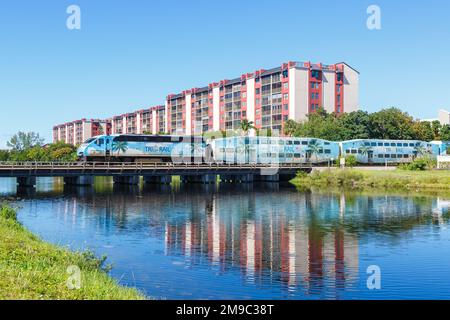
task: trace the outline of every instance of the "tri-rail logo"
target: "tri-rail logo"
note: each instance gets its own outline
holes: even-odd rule
[[[146,146],[145,148],[145,152],[152,153],[170,153],[172,149],[172,147],[168,146],[162,146],[152,145],[150,146]]]

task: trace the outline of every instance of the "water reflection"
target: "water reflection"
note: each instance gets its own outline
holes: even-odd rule
[[[371,253],[366,248],[381,239],[380,244],[395,247],[400,239],[409,240],[411,230],[447,225],[450,201],[432,197],[373,195],[299,192],[294,189],[263,185],[248,186],[218,185],[201,186],[197,185],[127,187],[103,183],[92,188],[62,187],[56,183],[52,187],[44,186],[35,193],[21,195],[24,199],[20,216],[25,225],[49,240],[71,244],[76,247],[94,247],[99,254],[106,253],[115,266],[113,274],[128,284],[136,285],[150,294],[173,298],[183,298],[181,293],[195,288],[195,293],[190,292],[190,298],[331,298],[362,297],[365,280],[365,261]],[[170,264],[160,257],[176,258],[176,264]],[[180,262],[185,267],[181,271],[177,266]],[[385,254],[374,251],[376,255]]]

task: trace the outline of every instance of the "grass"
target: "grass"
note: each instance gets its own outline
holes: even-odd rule
[[[394,171],[373,170],[341,169],[335,170],[328,170],[320,172],[316,171],[309,175],[301,173],[291,182],[298,187],[308,188],[319,187],[334,187],[354,189],[369,189],[371,188],[378,189],[417,190],[430,191],[450,190],[450,171],[439,171],[435,170],[423,171],[393,170]]]
[[[115,280],[108,275],[103,266],[104,259],[98,259],[90,252],[73,252],[45,242],[24,228],[16,219],[16,210],[4,204],[0,204],[0,299],[52,299],[71,300],[75,299],[90,300],[142,300],[146,297],[135,289],[120,286]],[[67,273],[68,266],[77,266],[81,271],[81,284],[79,289],[69,289],[67,282],[71,274]]]

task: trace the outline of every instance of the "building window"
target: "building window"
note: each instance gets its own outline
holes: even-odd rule
[[[288,94],[284,94],[283,97],[284,100],[288,100],[288,96],[289,98]]]
[[[255,91],[255,92],[257,95],[260,94],[260,88],[256,88]]]
[[[288,76],[288,70],[284,70],[282,74],[283,76],[283,78],[287,78]]]
[[[287,104],[284,104],[283,106],[285,111],[286,109],[286,112],[289,108],[289,105]]]
[[[337,73],[337,81],[340,81],[338,82],[342,81],[343,77],[343,73]]]
[[[283,87],[284,89],[288,89],[288,82],[284,82],[286,83],[283,83]]]

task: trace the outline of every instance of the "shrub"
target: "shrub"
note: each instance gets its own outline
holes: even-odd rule
[[[399,165],[399,168],[403,170],[419,171],[423,171],[435,168],[436,166],[436,161],[430,158],[416,158],[418,159],[414,159],[411,163],[403,164]]]
[[[17,214],[16,210],[12,208],[8,205],[3,203],[4,204],[0,204],[0,217],[5,219],[12,220],[17,220]]]
[[[345,165],[348,167],[353,167],[357,165],[357,160],[355,156],[351,155],[350,155],[345,158]]]

